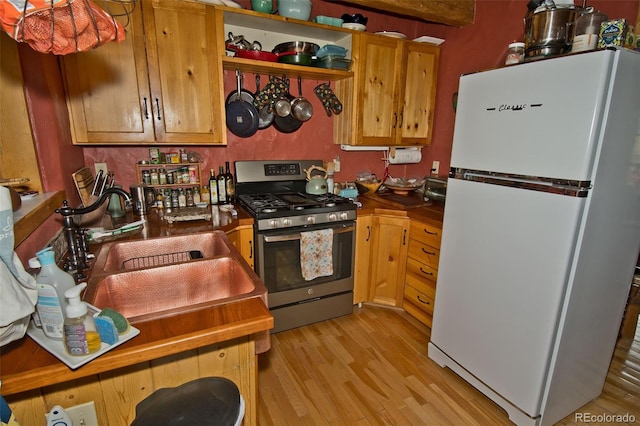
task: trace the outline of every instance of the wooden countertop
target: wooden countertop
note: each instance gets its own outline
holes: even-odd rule
[[[420,203],[421,197],[414,195],[406,195],[407,199],[406,204],[412,207],[400,207],[397,202],[386,203],[384,197],[371,197],[366,194],[358,197],[358,201],[362,202],[362,208],[357,210],[358,215],[377,214],[383,214],[397,216],[404,216],[425,222],[437,227],[442,227],[444,208],[444,203],[439,201],[432,201]]]
[[[273,317],[260,298],[251,298],[205,309],[134,324],[140,331],[139,335],[75,370],[71,369],[27,336],[0,348],[0,390],[5,396],[89,376],[146,361],[273,329]],[[221,214],[220,226],[216,226],[210,221],[178,222],[170,225],[163,221],[155,210],[147,216],[149,226],[145,226],[145,230],[134,235],[122,235],[126,239],[137,239],[209,231],[217,229],[228,231],[243,225],[252,225],[253,219],[245,212],[238,208],[238,217],[233,219],[229,213]],[[127,222],[139,219],[129,216]]]
[[[260,298],[251,298],[204,310],[190,312],[170,317],[134,324],[141,334],[75,370],[69,368],[27,336],[0,348],[0,368],[1,392],[5,396],[84,377],[177,353],[273,329],[273,318]],[[219,226],[209,221],[179,222],[169,224],[162,220],[162,213],[153,209],[147,216],[148,225],[141,232],[123,235],[118,239],[138,239],[205,232],[219,229],[227,232],[240,226],[253,225],[253,219],[242,208],[236,208],[238,214],[235,218],[226,212],[221,212]],[[358,198],[363,207],[357,210],[357,215],[378,214],[404,216],[442,226],[443,204],[436,202],[423,206],[404,209],[365,195]],[[139,219],[129,214],[123,221],[130,222]],[[91,251],[95,253],[95,246],[90,246]],[[408,204],[416,204],[413,199]]]

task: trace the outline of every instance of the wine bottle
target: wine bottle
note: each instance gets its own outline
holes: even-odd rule
[[[235,188],[234,177],[230,170],[230,164],[227,160],[225,163],[225,180],[226,186],[227,202],[231,203],[234,199],[235,193]]]
[[[217,181],[213,167],[210,171],[209,185],[209,189],[210,205],[214,205],[218,204],[218,200]]]
[[[223,166],[219,166],[219,174],[217,178],[218,200],[218,204],[224,204],[228,203],[228,200],[226,190],[226,181],[224,173]]]

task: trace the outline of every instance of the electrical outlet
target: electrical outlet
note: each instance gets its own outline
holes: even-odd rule
[[[435,160],[434,160],[432,164],[431,175],[438,176],[439,174],[439,161]]]
[[[334,171],[337,172],[335,173],[340,172],[340,161],[339,157],[337,157],[333,160],[334,166]]]
[[[66,408],[64,410],[72,421],[73,426],[99,426],[94,401],[90,401],[90,402],[82,404],[77,405],[72,407]]]
[[[93,164],[96,176],[101,169],[103,171],[103,175],[106,175],[108,172],[107,164],[105,163],[97,163],[97,162]]]

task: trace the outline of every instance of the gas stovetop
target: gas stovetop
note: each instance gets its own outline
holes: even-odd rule
[[[236,196],[239,202],[256,220],[257,230],[295,227],[351,220],[356,220],[356,206],[349,199],[332,194],[313,195],[305,193],[306,177],[305,170],[314,165],[322,165],[321,161],[306,160],[294,161],[240,161],[235,163],[236,175]]]
[[[316,195],[298,193],[246,194],[236,196],[239,202],[256,220],[258,230],[296,227],[351,220],[356,220],[356,206],[349,199],[332,194]]]
[[[322,209],[329,211],[336,211],[353,209],[353,204],[347,199],[336,195],[330,194],[315,195],[296,192],[289,193],[253,194],[238,195],[238,199],[249,212],[256,217],[267,217],[272,214],[276,214],[283,213],[289,215],[298,212],[303,214]]]

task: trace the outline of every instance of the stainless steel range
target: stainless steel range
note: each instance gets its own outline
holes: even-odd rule
[[[353,282],[356,206],[348,199],[331,194],[313,195],[305,194],[306,172],[313,165],[322,166],[322,160],[236,161],[235,165],[237,201],[254,217],[255,270],[268,288],[269,309],[274,317],[273,333],[352,313],[353,305]],[[321,271],[314,275],[309,276],[309,269]],[[301,250],[313,256],[301,256]]]

